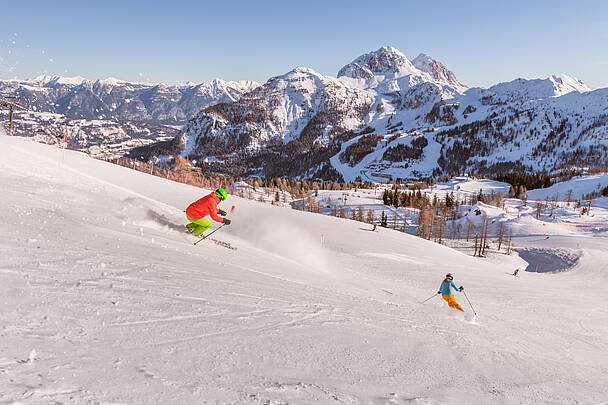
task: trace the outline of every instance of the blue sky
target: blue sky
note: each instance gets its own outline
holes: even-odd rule
[[[574,75],[593,88],[608,87],[608,1],[466,1],[348,1],[336,0],[291,2],[287,1],[115,1],[93,2],[81,1],[39,1],[15,2],[4,8],[0,34],[0,78],[30,78],[44,73],[95,78],[115,77],[126,80],[174,83],[187,81],[200,82],[219,77],[229,80],[250,79],[261,82],[299,66],[306,66],[334,76],[341,67],[360,55],[386,45],[394,46],[412,59],[422,51],[445,63],[465,84],[485,87],[519,77],[534,78],[563,73]]]

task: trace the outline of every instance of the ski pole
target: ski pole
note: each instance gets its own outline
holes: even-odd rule
[[[470,305],[472,310],[473,310],[474,315],[477,315],[470,301],[467,296],[465,291],[464,290],[462,291],[469,304]]]
[[[194,245],[198,244],[201,241],[205,239],[209,236],[216,232],[224,226],[226,225],[224,224],[222,224],[222,225],[210,233],[204,236],[198,240],[199,241],[194,242]]]
[[[434,294],[434,295],[423,301],[420,303],[422,304],[430,300],[439,294]]]

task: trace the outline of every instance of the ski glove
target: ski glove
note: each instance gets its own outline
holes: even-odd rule
[[[459,290],[461,293],[464,289],[464,287],[462,286],[460,286]]]
[[[438,291],[437,294],[441,294],[441,291]]]
[[[226,216],[227,214],[226,212],[220,209],[218,210],[218,214],[222,216]]]
[[[230,219],[225,218],[223,222],[225,225],[230,225],[231,221]]]

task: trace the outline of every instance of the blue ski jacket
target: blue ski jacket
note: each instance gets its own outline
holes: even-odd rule
[[[454,295],[453,290],[460,291],[458,287],[455,285],[453,281],[446,278],[442,283],[440,287],[439,292],[443,295]]]

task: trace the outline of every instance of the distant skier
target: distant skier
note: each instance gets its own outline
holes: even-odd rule
[[[514,276],[518,276],[519,269],[516,269],[512,275]]]
[[[377,225],[376,223],[373,223],[373,227],[372,231],[376,231]]]
[[[442,294],[442,298],[447,302],[450,307],[457,309],[463,312],[465,311],[462,308],[456,301],[454,297],[453,290],[461,292],[463,291],[463,287],[456,287],[453,281],[453,277],[449,272],[445,278],[440,287],[438,294]]]
[[[227,198],[227,194],[225,190],[219,187],[217,190],[189,205],[186,210],[187,219],[192,222],[185,226],[196,236],[199,236],[212,226],[212,222],[205,218],[208,214],[215,221],[228,225],[232,222],[228,219],[219,217],[218,214],[226,217],[227,213],[216,206]]]

